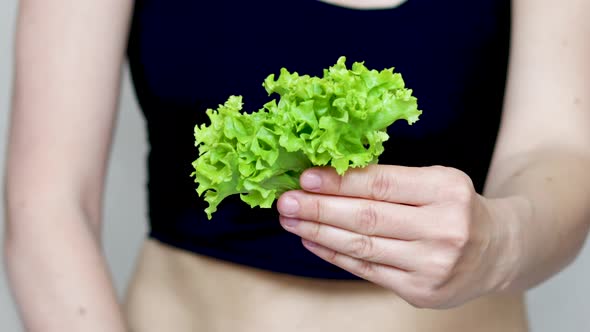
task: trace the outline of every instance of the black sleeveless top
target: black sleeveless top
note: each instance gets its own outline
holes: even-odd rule
[[[283,67],[301,74],[319,75],[343,54],[349,62],[362,61],[372,70],[393,67],[403,75],[407,87],[412,88],[423,113],[420,120],[411,127],[402,120],[391,126],[380,163],[419,166],[439,164],[458,168],[470,175],[478,191],[482,190],[497,135],[505,83],[509,40],[510,2],[502,0],[410,0],[396,8],[384,10],[359,10],[342,8],[314,0],[255,0],[251,1],[137,0],[128,51],[133,83],[146,120],[150,145],[148,171],[150,237],[175,247],[224,260],[272,271],[317,278],[352,279],[356,277],[318,258],[304,249],[298,237],[283,230],[279,224],[276,209],[252,209],[236,196],[224,200],[210,222],[204,212],[205,204],[195,191],[191,162],[197,158],[193,134],[194,125],[205,121],[204,111],[224,102],[229,95],[242,95],[247,110],[258,110],[269,98],[261,85],[265,77]]]

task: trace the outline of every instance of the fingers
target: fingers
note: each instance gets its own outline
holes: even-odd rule
[[[419,307],[442,308],[454,305],[482,291],[480,285],[463,290],[473,280],[480,280],[487,270],[482,270],[483,274],[473,275],[479,268],[467,257],[483,257],[489,246],[487,239],[488,229],[478,230],[474,221],[486,219],[473,217],[478,210],[479,198],[469,177],[459,170],[441,167],[413,168],[379,165],[374,165],[363,169],[352,169],[343,176],[339,176],[331,168],[314,168],[303,173],[300,180],[303,190],[287,192],[280,197],[278,204],[281,224],[288,231],[301,237],[306,248],[321,258],[358,276],[392,290],[411,304]],[[468,251],[474,248],[480,248],[470,255]]]
[[[308,241],[315,243],[339,253],[355,258],[371,262],[395,267],[395,268],[407,271],[413,271],[419,267],[425,256],[420,254],[422,251],[418,242],[412,241],[404,241],[380,237],[376,237],[359,234],[338,228],[319,223],[288,218],[281,216],[280,221],[284,228]]]
[[[310,241],[303,240],[303,244],[306,248],[319,257],[359,277],[392,290],[400,295],[406,291],[399,286],[406,284],[409,277],[409,273],[402,270],[380,264],[359,259],[340,253]]]
[[[294,191],[284,194],[278,201],[278,210],[282,216],[297,219],[315,221],[357,233],[370,236],[378,236],[406,240],[414,240],[424,236],[433,222],[433,218],[426,218],[427,210],[418,207],[347,197],[320,195],[298,191]]]
[[[437,189],[440,185],[441,175],[437,167],[427,168],[406,167],[387,165],[372,165],[364,168],[349,169],[343,176],[338,175],[334,169],[329,167],[313,168],[306,171],[302,174],[300,181],[302,188],[307,191],[331,195],[365,198],[371,200],[392,202],[411,205],[423,205],[431,203],[437,199]]]

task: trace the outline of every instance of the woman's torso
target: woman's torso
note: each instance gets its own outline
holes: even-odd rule
[[[442,311],[413,308],[391,292],[369,283],[343,280],[339,281],[303,278],[274,273],[221,261],[175,249],[149,239],[145,244],[133,279],[126,298],[125,313],[132,332],[159,332],[163,331],[186,332],[296,332],[326,331],[349,332],[367,331],[374,332],[455,332],[459,331],[480,332],[527,332],[527,323],[523,296],[511,295],[480,298],[456,309]]]
[[[192,134],[193,125],[204,120],[203,110],[217,106],[231,94],[243,94],[247,110],[256,110],[268,99],[260,85],[264,77],[282,67],[305,74],[318,74],[342,55],[376,69],[395,66],[415,93],[424,112],[421,120],[411,128],[404,124],[393,124],[381,162],[409,165],[444,164],[462,169],[472,176],[477,189],[482,189],[499,121],[506,67],[508,27],[508,0],[459,1],[409,0],[395,9],[368,11],[340,7],[312,0],[259,1],[247,2],[226,0],[206,3],[184,0],[138,0],[129,48],[131,69],[139,101],[146,117],[150,142],[149,175],[150,238],[143,249],[136,274],[129,291],[127,308],[131,324],[138,332],[161,331],[356,331],[360,329],[371,331],[524,331],[522,297],[498,297],[479,300],[458,310],[439,312],[413,309],[393,294],[362,281],[318,259],[301,247],[300,241],[279,226],[275,209],[251,209],[236,199],[224,201],[212,223],[204,220],[203,203],[196,195],[190,177],[190,162],[196,158]],[[382,7],[386,0],[375,0],[375,7]],[[339,5],[350,0],[329,0]]]

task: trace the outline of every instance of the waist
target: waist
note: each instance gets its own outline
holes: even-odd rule
[[[312,279],[270,272],[217,260],[169,247],[149,239],[142,250],[135,274],[128,292],[125,306],[128,319],[133,331],[142,332],[169,330],[180,331],[337,331],[342,332],[363,330],[376,332],[395,331],[527,331],[523,297],[506,295],[482,298],[459,308],[443,311],[415,309],[391,292],[365,281]]]

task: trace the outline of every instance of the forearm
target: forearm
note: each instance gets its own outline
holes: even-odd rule
[[[37,205],[32,208],[9,208],[9,215],[5,246],[5,258],[8,276],[26,330],[31,332],[42,331],[90,331],[113,332],[125,330],[122,316],[98,241],[83,213],[77,213],[75,209],[61,211],[48,205]]]
[[[509,244],[505,245],[505,256],[512,266],[502,289],[512,291],[524,291],[545,280],[561,270],[574,259],[584,243],[590,223],[590,172],[590,159],[586,156],[572,152],[553,150],[545,150],[523,155],[518,159],[504,160],[492,173],[485,192],[485,197],[494,198],[495,204],[501,210],[494,213],[495,221],[507,236]]]

